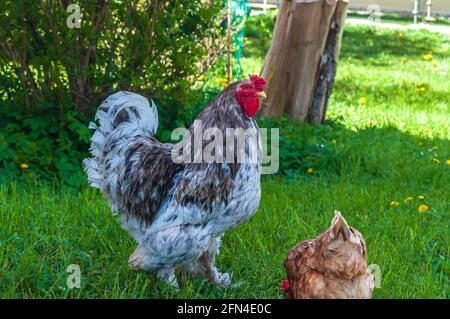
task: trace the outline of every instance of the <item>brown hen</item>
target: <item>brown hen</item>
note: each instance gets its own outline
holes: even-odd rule
[[[329,229],[315,239],[304,241],[293,248],[284,263],[289,282],[288,298],[294,299],[313,298],[323,298],[327,299],[342,298],[353,298],[366,299],[371,298],[374,285],[374,278],[367,268],[367,254],[365,241],[361,233],[349,226],[338,210],[335,214]]]

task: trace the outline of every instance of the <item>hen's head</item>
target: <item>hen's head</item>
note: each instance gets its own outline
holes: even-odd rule
[[[335,215],[332,220],[331,227],[323,234],[316,239],[320,242],[318,254],[322,258],[317,258],[321,265],[320,266],[324,271],[334,275],[345,277],[349,279],[366,271],[367,265],[366,245],[363,236],[355,229],[349,226],[339,211],[335,211]]]
[[[259,98],[265,98],[266,96],[265,91],[264,93],[265,80],[261,77],[254,75],[250,75],[250,79],[241,81],[235,89],[235,95],[244,113],[249,117],[253,117],[257,112],[259,108],[260,104]]]

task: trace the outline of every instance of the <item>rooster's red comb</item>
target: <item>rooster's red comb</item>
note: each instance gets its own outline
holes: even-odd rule
[[[262,77],[255,75],[249,75],[251,81],[254,83],[256,90],[260,92],[264,90],[264,85],[265,87],[266,82]]]

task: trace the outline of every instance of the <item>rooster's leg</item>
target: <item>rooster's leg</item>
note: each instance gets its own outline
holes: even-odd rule
[[[175,268],[173,267],[169,267],[171,268],[165,268],[158,270],[157,275],[158,279],[168,284],[174,288],[178,290],[179,288],[178,282],[176,278],[175,272]]]
[[[153,260],[151,256],[145,247],[141,245],[139,245],[129,259],[129,265],[131,269],[136,270],[142,270],[147,272],[156,270],[155,265],[157,261]],[[175,274],[175,267],[168,267],[166,268],[162,268],[157,271],[157,277],[164,282],[168,283],[168,284],[177,289],[179,288],[177,280]]]
[[[150,257],[147,252],[145,248],[141,245],[139,244],[136,249],[130,257],[128,262],[129,266],[132,270],[136,270],[151,271],[150,263],[149,261]]]
[[[188,274],[196,276],[204,277],[208,281],[219,285],[223,287],[228,286],[231,281],[231,275],[227,273],[223,274],[219,272],[215,266],[215,259],[217,254],[219,250],[220,242],[220,238],[214,238],[210,243],[207,250],[197,259],[183,266],[183,271],[184,275]]]

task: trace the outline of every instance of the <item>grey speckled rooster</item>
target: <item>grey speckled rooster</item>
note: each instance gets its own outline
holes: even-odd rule
[[[249,79],[233,83],[215,98],[203,111],[178,144],[162,144],[155,138],[158,122],[157,110],[154,103],[139,95],[128,92],[119,92],[108,97],[99,107],[95,117],[99,125],[91,123],[90,128],[95,129],[90,150],[92,157],[83,161],[91,187],[99,188],[107,199],[111,208],[120,218],[123,227],[137,240],[138,246],[129,259],[129,265],[135,270],[157,271],[157,277],[178,288],[175,272],[175,267],[181,267],[184,273],[203,277],[209,281],[224,286],[230,283],[230,275],[220,273],[215,266],[215,258],[219,249],[221,236],[226,231],[248,220],[257,210],[260,200],[261,146],[258,127],[253,118],[259,107],[259,97],[264,96],[264,79],[251,75]],[[207,139],[195,141],[195,131],[200,124],[203,131],[210,129],[219,130],[223,135],[223,144],[227,154],[227,160],[210,162],[192,160],[174,161],[173,151],[182,145],[195,155],[212,141]],[[245,130],[256,144],[256,161],[239,161],[240,151],[247,156],[251,149],[246,143],[240,150],[237,134],[226,134],[229,128]]]

